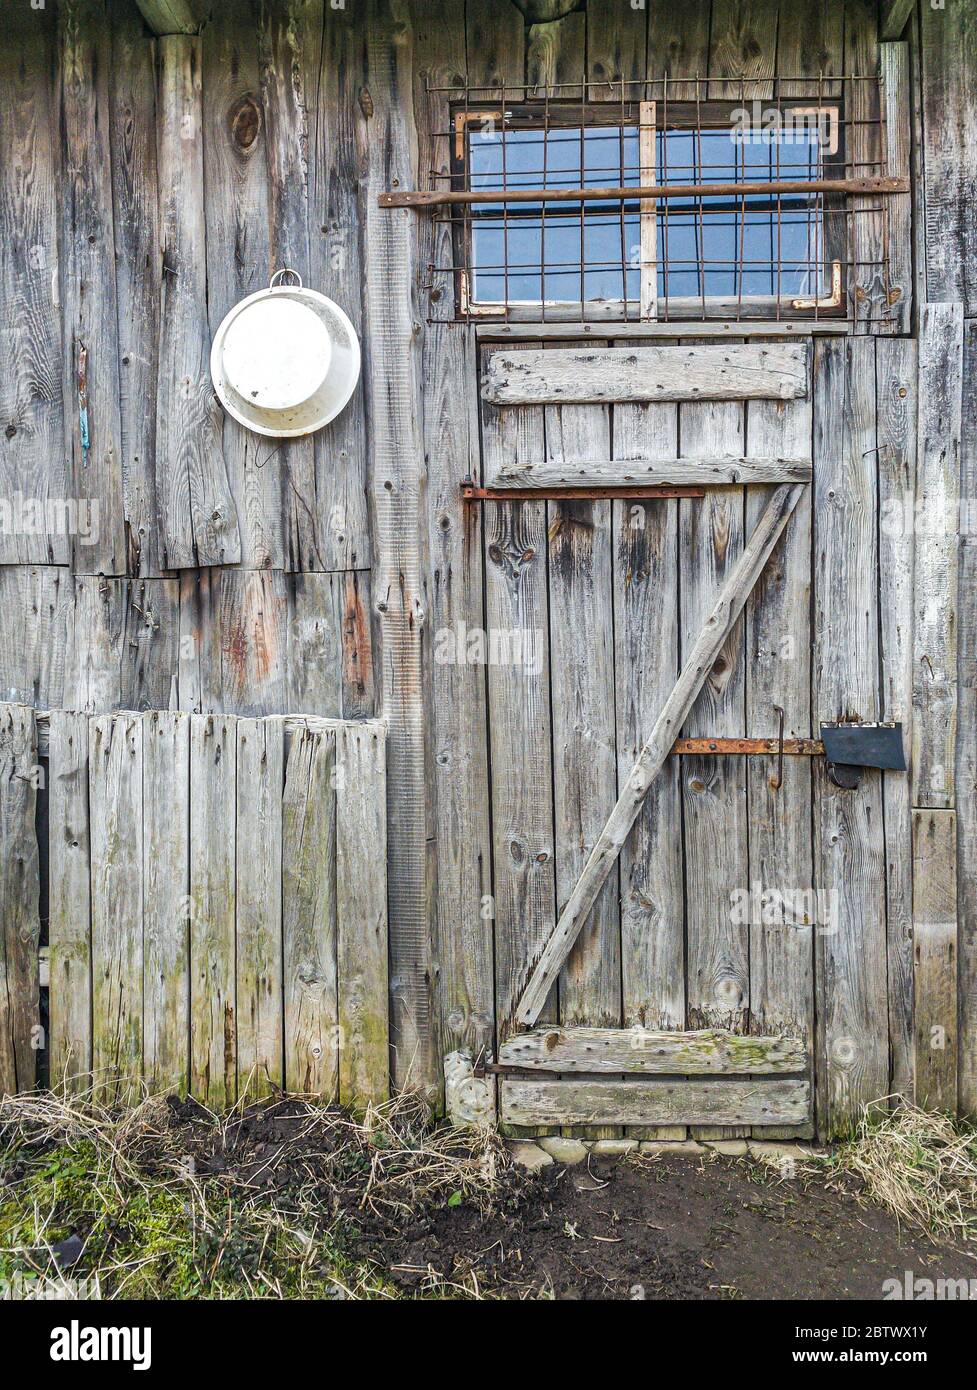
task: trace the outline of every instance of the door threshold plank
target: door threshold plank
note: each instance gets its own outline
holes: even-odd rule
[[[643,1029],[563,1028],[545,1027],[512,1036],[499,1047],[498,1066],[561,1073],[604,1073],[751,1075],[770,1073],[800,1073],[806,1069],[807,1055],[803,1039],[781,1036],[748,1036],[722,1030],[656,1031]]]
[[[505,1125],[800,1125],[809,1119],[810,1089],[808,1080],[760,1078],[735,1080],[715,1077],[700,1081],[626,1079],[566,1080],[502,1077],[500,1083],[500,1118]]]

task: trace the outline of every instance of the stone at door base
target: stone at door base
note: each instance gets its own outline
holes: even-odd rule
[[[743,1139],[734,1139],[730,1140],[704,1141],[706,1149],[723,1156],[734,1157],[744,1157],[749,1153],[749,1147],[747,1141]]]
[[[571,1137],[555,1136],[548,1136],[539,1139],[539,1147],[551,1156],[555,1162],[567,1165],[575,1165],[585,1161],[589,1148],[579,1140]]]
[[[508,1141],[509,1150],[514,1163],[530,1172],[535,1172],[547,1166],[552,1165],[554,1161],[553,1157],[534,1142],[523,1140]]]
[[[638,1150],[638,1141],[629,1139],[605,1139],[594,1141],[591,1146],[591,1151],[594,1156],[601,1157],[620,1157]]]
[[[767,1141],[749,1141],[750,1156],[773,1167],[785,1169],[793,1165],[805,1165],[821,1161],[825,1156],[810,1145],[802,1143]]]

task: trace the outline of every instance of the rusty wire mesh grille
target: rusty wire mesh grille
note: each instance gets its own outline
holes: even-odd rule
[[[428,87],[428,110],[440,113],[430,133],[433,150],[448,151],[439,168],[421,172],[435,190],[506,194],[561,190],[562,201],[486,201],[435,207],[430,214],[451,233],[434,237],[436,260],[428,267],[431,284],[453,297],[458,315],[502,320],[547,321],[845,318],[859,286],[877,287],[855,313],[865,323],[889,317],[888,200],[884,195],[805,190],[805,182],[886,177],[884,114],[880,78],[874,77],[779,77],[768,85],[774,95],[754,97],[755,84],[703,78],[594,85],[585,81],[538,87]],[[635,196],[596,196],[600,190],[648,186],[688,188],[686,194],[643,200]],[[765,191],[764,185],[786,181],[802,186],[790,192]]]

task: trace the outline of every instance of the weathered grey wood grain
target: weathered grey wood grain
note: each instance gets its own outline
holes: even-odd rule
[[[624,457],[607,461],[580,459],[532,462],[524,466],[509,465],[486,480],[486,486],[496,489],[536,487],[547,489],[570,486],[604,487],[635,483],[641,485],[687,485],[710,486],[751,482],[766,483],[810,480],[812,469],[810,461],[802,458],[749,458],[741,456],[730,457],[721,455],[698,458],[681,457],[652,460]]]
[[[222,414],[210,381],[207,310],[200,40],[176,34],[158,39],[157,156],[163,264],[156,411],[156,479],[162,565],[167,568],[234,563],[242,557],[237,517],[227,478],[222,446]]]
[[[336,732],[303,730],[293,735],[288,752],[282,812],[282,900],[285,1081],[288,1089],[332,1099],[338,1095],[339,1061],[336,918],[336,798],[334,786]]]
[[[36,794],[39,770],[34,710],[19,704],[0,705],[0,843],[4,848],[0,861],[0,1089],[0,1095],[34,1089],[37,1052],[42,1043],[40,1024],[39,947],[40,934],[38,849],[35,828]]]
[[[207,309],[211,337],[235,302],[267,286],[272,271],[269,230],[269,183],[265,144],[267,136],[259,70],[257,7],[251,0],[232,0],[216,8],[201,35],[204,173],[207,267]],[[245,568],[285,567],[283,519],[291,504],[282,480],[288,475],[279,442],[250,432],[225,413],[222,426],[223,450],[241,532],[241,563]]]
[[[882,43],[879,50],[882,88],[881,94],[883,127],[882,151],[888,176],[910,179],[911,175],[911,96],[909,46],[905,43]],[[895,194],[885,202],[885,226],[888,258],[887,275],[888,297],[898,331],[905,334],[911,330],[913,299],[913,253],[912,192]]]
[[[734,892],[748,884],[747,760],[712,756],[683,758],[680,773],[684,813],[686,917],[687,1017],[691,1027],[721,1027],[744,1032],[748,1029],[750,1001],[749,926],[734,911]],[[744,545],[745,497],[741,490],[709,491],[703,499],[682,499],[679,504],[680,628],[682,653],[693,643],[730,568]],[[745,715],[746,665],[744,617],[733,624],[683,725],[689,736],[746,734]],[[745,408],[735,401],[682,404],[679,409],[679,433],[683,448],[697,455],[714,453],[725,446],[745,454]],[[720,1137],[708,1130],[701,1137]]]
[[[528,26],[526,33],[526,74],[531,90],[529,94],[532,99],[559,99],[576,84],[579,92],[580,74],[579,56],[583,51],[588,15],[583,11],[578,10],[555,20],[538,22]]]
[[[67,1088],[83,1090],[89,1085],[92,1062],[92,983],[89,795],[88,782],[88,719],[85,715],[52,709],[49,727],[48,877],[48,936],[50,952],[48,1071],[53,1085],[63,1082]]]
[[[644,83],[646,67],[646,16],[643,7],[622,6],[613,0],[588,0],[586,11],[586,65],[588,86],[587,95],[590,102],[634,100],[642,93],[640,87],[631,84]],[[580,80],[577,72],[570,80]]]
[[[553,927],[555,896],[549,684],[549,621],[545,550],[546,511],[544,502],[501,503],[486,504],[484,515],[486,622],[488,634],[509,635],[504,659],[488,665],[488,694],[494,853],[496,1007],[500,1042],[514,1030],[514,1012],[532,960],[540,953]],[[543,409],[491,411],[483,406],[482,423],[483,458],[486,470],[526,457],[538,457],[543,449]],[[556,1019],[555,993],[545,1015]],[[546,995],[557,978],[556,971],[547,986]]]
[[[309,165],[309,130],[318,105],[314,94],[323,32],[324,8],[301,0],[269,0],[261,6],[259,29],[261,90],[266,131],[264,146],[266,152],[272,269],[291,268],[310,284]],[[319,544],[319,520],[316,496],[314,439],[310,436],[273,442],[274,468],[281,481],[286,568],[300,571],[325,567]]]
[[[958,930],[959,970],[959,1104],[961,1116],[977,1117],[977,606],[964,598],[977,592],[977,531],[973,519],[977,514],[977,322],[970,320],[964,325],[964,380],[961,443],[961,531],[958,567],[959,620],[958,671],[958,721],[955,780],[957,792],[959,925]]]
[[[238,1095],[260,1096],[283,1086],[282,841],[282,800],[284,785],[284,728],[276,721],[240,718],[236,722],[236,995]]]
[[[917,408],[917,346],[915,340],[880,339],[876,346],[879,519],[879,607],[882,674],[882,718],[902,724],[907,763],[912,744],[913,694],[913,573]],[[885,829],[890,1073],[892,1093],[909,1097],[913,1092],[912,1000],[913,976],[911,784],[906,773],[883,772],[882,783]]]
[[[894,40],[900,38],[915,7],[915,0],[883,0],[881,17],[879,22],[880,36],[883,40]]]
[[[467,53],[469,80],[477,87],[480,96],[488,94],[488,89],[508,87],[510,91],[524,80],[524,56],[525,22],[523,14],[511,0],[466,0],[465,11]]]
[[[322,10],[321,41],[316,26],[311,31],[308,154],[309,271],[313,285],[344,308],[361,340],[364,336],[360,270],[363,256],[362,171],[369,122],[361,97],[365,81],[365,36],[363,16],[357,5],[307,7],[315,17]],[[317,565],[329,570],[363,570],[372,564],[371,518],[369,512],[369,466],[365,382],[362,376],[351,399],[338,417],[314,436]],[[443,41],[448,42],[450,11],[439,5],[436,18]],[[460,39],[463,32],[460,15],[454,25]]]
[[[694,1032],[656,1031],[635,1026],[624,1030],[603,1027],[545,1028],[514,1036],[499,1048],[499,1065],[561,1073],[725,1074],[796,1073],[804,1070],[807,1062],[807,1046],[801,1038],[748,1036],[713,1029]]]
[[[582,874],[561,915],[557,927],[536,960],[516,1011],[519,1021],[528,1025],[536,1022],[552,982],[570,950],[582,924],[619,853],[621,845],[634,822],[651,781],[659,771],[677,732],[729,635],[752,588],[799,497],[803,484],[781,485],[772,496],[759,523],[726,580],[714,606],[684,662],[678,681],[660,712],[630,776]]]
[[[341,641],[343,576],[329,573],[296,574],[288,587],[287,652],[287,710],[342,717],[341,677],[343,662]]]
[[[547,518],[550,631],[550,688],[553,748],[557,912],[569,896],[616,801],[617,779],[615,738],[611,528],[611,502],[548,502]],[[560,1019],[566,1025],[618,1026],[621,1020],[620,913],[618,871],[615,865],[595,902],[593,911],[570,952],[560,978]],[[600,456],[610,451],[610,414],[607,406],[547,406],[544,417],[547,458],[558,463],[567,453],[575,457]]]
[[[709,1126],[788,1125],[803,1122],[809,1106],[809,1083],[803,1080],[734,1080],[684,1081],[609,1080],[571,1081],[502,1078],[500,1084],[500,1117],[504,1123],[519,1125],[543,1125],[555,1122],[586,1124],[668,1125],[685,1122]]]
[[[915,1102],[923,1108],[955,1113],[957,1106],[958,1074],[957,916],[957,830],[955,810],[913,810],[914,1033],[915,1037]]]
[[[389,722],[388,802],[390,934],[394,1084],[422,1089],[436,1101],[444,1082],[436,1001],[433,929],[434,898],[432,752],[425,696],[426,601],[424,591],[428,545],[423,493],[423,444],[416,410],[418,358],[413,299],[414,283],[412,211],[378,207],[379,193],[395,179],[403,186],[416,186],[412,134],[403,102],[412,85],[409,18],[402,0],[382,5],[371,0],[368,10],[368,66],[366,84],[372,105],[367,142],[365,252],[365,322],[369,343],[368,390],[373,467],[372,485],[380,564],[375,576],[374,599],[379,611],[383,653],[382,707]]]
[[[96,1089],[107,1100],[131,1098],[141,1078],[143,1050],[143,872],[144,860],[143,733],[140,715],[124,713],[94,717],[89,723],[89,801],[91,861],[92,1064]]]
[[[169,708],[179,668],[179,610],[177,581],[166,579],[128,580],[78,576],[65,612],[66,636],[62,698],[66,707],[89,713],[105,713],[121,707],[136,710]]]
[[[121,439],[118,320],[117,316],[108,79],[111,57],[111,38],[104,0],[69,0],[59,7],[64,179],[58,197],[62,216],[60,279],[64,333],[65,407],[68,446],[72,457],[73,493],[79,504],[97,517],[97,528],[89,537],[73,536],[72,555],[74,569],[81,573],[124,574],[127,568]]]
[[[897,330],[899,314],[890,301],[890,287],[886,279],[886,214],[878,199],[859,194],[851,198],[846,230],[849,315],[854,319],[855,333],[885,333]],[[845,95],[845,159],[863,170],[878,166],[882,156],[881,101],[877,82],[853,80],[847,84]],[[848,0],[845,6],[845,72],[850,78],[875,77],[879,68],[878,18],[875,0]]]
[[[679,639],[678,502],[673,500],[634,502],[613,501],[614,557],[614,615],[617,765],[618,785],[622,787],[635,763],[647,733],[679,674]],[[682,823],[678,759],[666,760],[621,850],[622,1013],[625,1025],[679,1030],[685,1026],[684,898],[682,837],[675,830]],[[614,452],[624,457],[636,454],[651,459],[674,457],[678,444],[678,407],[673,403],[615,405],[612,418]],[[685,1127],[662,1130],[641,1129],[642,1138],[685,1138]]]
[[[4,14],[4,78],[0,88],[0,222],[4,251],[0,261],[0,354],[5,365],[0,375],[0,416],[5,424],[0,439],[0,495],[11,505],[18,496],[43,503],[70,497],[65,441],[62,339],[58,297],[58,219],[60,168],[57,16],[53,6],[40,13],[22,5]],[[0,563],[67,564],[71,542],[62,528],[14,526],[10,520],[0,527]]]
[[[442,1018],[446,1050],[466,1049],[476,1056],[492,1048],[494,1031],[493,924],[489,798],[487,755],[486,668],[478,648],[485,621],[483,606],[482,507],[465,506],[460,497],[461,478],[480,472],[474,343],[466,325],[430,325],[424,345],[424,379],[430,383],[425,420],[425,448],[429,470],[429,520],[432,570],[431,603],[438,851],[438,896]]]
[[[779,2],[775,0],[713,0],[709,52],[709,95],[713,98],[751,100],[772,98],[776,63]]]
[[[749,921],[750,1033],[784,1032],[803,1039],[809,1066],[813,1058],[814,991],[813,986],[813,933],[818,929],[809,912],[779,909],[799,899],[786,894],[803,892],[802,904],[815,902],[810,826],[812,777],[809,759],[785,758],[781,766],[773,759],[746,759],[748,814],[748,885],[758,884],[768,904],[773,889],[778,907],[762,921]],[[811,731],[810,675],[811,491],[806,489],[746,606],[746,731],[753,737],[776,736],[779,731],[778,705],[783,711],[785,737],[808,737]],[[747,452],[810,452],[813,422],[811,402],[751,402],[747,414]],[[755,525],[764,504],[764,492],[751,488],[746,497],[746,530]]]
[[[850,340],[846,343],[820,343],[816,346],[814,384],[815,423],[813,716],[815,723],[850,718],[874,721],[879,713],[877,549],[876,391],[874,342]],[[824,1137],[845,1132],[859,1119],[863,1105],[889,1093],[887,1030],[880,1024],[887,1012],[885,885],[881,774],[867,770],[857,791],[842,791],[830,783],[820,759],[814,769],[814,863],[818,885],[827,896],[830,925],[816,934],[818,1132]]]
[[[192,1093],[205,1104],[218,1108],[234,1104],[237,1092],[237,1027],[235,971],[236,853],[236,824],[228,809],[236,805],[236,738],[234,718],[214,715],[192,715],[190,721],[190,1081]]]
[[[42,709],[60,706],[63,702],[67,622],[71,610],[73,582],[67,569],[53,566],[28,567],[19,566],[0,566],[0,613],[4,614],[0,627],[0,693],[6,700],[23,702]]]
[[[816,0],[816,3],[804,5],[782,4],[778,15],[776,76],[778,93],[782,96],[812,96],[812,77],[818,79],[815,91],[819,90],[823,96],[838,96],[841,92],[841,83],[832,79],[844,71],[844,0]]]
[[[162,265],[160,242],[156,133],[155,46],[147,41],[143,22],[130,0],[108,0],[113,58],[108,76],[119,364],[119,415],[128,572],[144,576],[160,575],[159,539],[156,506],[155,455],[157,364]]]
[[[971,172],[977,167],[977,65],[973,60],[974,36],[972,15],[968,6],[950,5],[938,10],[925,3],[920,6],[921,57],[919,80],[922,116],[925,236],[924,249],[927,298],[933,301],[962,302],[967,316],[977,315],[977,192]]]
[[[527,321],[493,322],[475,325],[476,339],[502,343],[529,340],[548,340],[604,339],[612,334],[618,344],[630,340],[675,338],[680,326],[673,320],[630,320],[626,322],[600,323],[595,305],[594,320],[583,322],[554,317],[543,323]],[[692,322],[681,322],[682,339],[721,339],[753,338],[795,340],[821,335],[845,335],[849,329],[845,319],[796,320],[782,319],[775,323],[745,320],[739,322],[718,317]],[[701,299],[697,305],[701,313]]]
[[[142,716],[143,762],[143,924],[144,944],[143,975],[143,1075],[152,1092],[187,1092],[190,1074],[190,718],[186,714],[155,711]]]
[[[918,522],[914,556],[914,642],[912,784],[914,805],[948,808],[954,804],[954,770],[957,688],[957,567],[960,447],[963,356],[963,306],[959,304],[928,304],[922,307],[919,347],[919,407],[916,479],[916,514]]]
[[[738,400],[750,398],[792,399],[808,393],[808,365],[806,349],[790,344],[771,343],[763,345],[700,345],[609,348],[590,346],[534,352],[530,350],[495,352],[489,358],[482,389],[483,398],[496,405],[681,400]]]
[[[357,1108],[389,1098],[388,925],[386,863],[386,739],[379,729],[347,724],[336,734],[336,944],[338,985],[339,1067],[339,1101]]]
[[[182,708],[198,712],[230,712],[253,716],[286,710],[287,620],[287,583],[281,571],[203,570],[180,576],[180,658],[179,703]]]
[[[703,95],[704,89],[697,89],[695,79],[707,77],[709,69],[710,6],[694,5],[678,7],[655,4],[648,8],[647,61],[647,78],[656,83],[650,94],[674,101],[694,101]]]

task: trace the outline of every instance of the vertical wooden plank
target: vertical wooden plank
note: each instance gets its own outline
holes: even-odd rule
[[[642,85],[645,79],[647,18],[644,6],[623,6],[615,0],[589,0],[586,7],[588,99],[592,101],[624,100],[637,101],[643,97]]]
[[[844,71],[844,0],[813,0],[806,4],[785,3],[780,6],[778,22],[776,72],[778,93],[782,96],[811,96],[813,80],[820,83],[822,93],[828,97],[841,94],[841,83],[833,80]]]
[[[127,566],[123,489],[123,460],[119,405],[120,381],[108,85],[111,56],[111,38],[104,0],[69,0],[59,6],[64,180],[58,198],[62,216],[60,280],[63,306],[67,444],[73,460],[73,493],[79,506],[93,511],[98,530],[84,541],[75,536],[72,548],[74,569],[80,573],[125,574]]]
[[[584,52],[585,30],[589,16],[584,10],[577,10],[558,19],[540,22],[529,26],[526,32],[526,81],[530,88],[529,99],[541,99],[548,96],[552,99],[579,97],[581,78],[579,55]]]
[[[237,748],[236,789],[237,848],[236,863],[236,991],[238,1096],[258,1097],[283,1086],[282,846],[282,799],[284,784],[284,729],[280,720],[238,719],[236,723]]]
[[[364,88],[366,32],[359,6],[329,4],[323,10],[321,43],[315,29],[311,61],[314,98],[309,102],[308,161],[309,268],[313,285],[344,308],[358,334],[363,337],[363,310],[358,275],[362,261],[363,189],[361,180],[368,121],[361,95]],[[365,382],[362,377],[341,415],[314,435],[318,563],[327,570],[362,570],[372,561],[371,524],[367,502],[369,481]],[[448,42],[450,11],[440,6],[437,17],[443,41]]]
[[[288,712],[316,714],[337,718],[342,717],[341,576],[325,573],[296,574],[288,584],[287,669],[286,707]]]
[[[711,24],[709,65],[709,96],[714,99],[766,100],[772,98],[777,42],[779,0],[713,0]]]
[[[963,347],[963,317],[961,304],[928,304],[922,307],[919,348],[919,409],[916,484],[916,512],[918,519],[914,570],[913,805],[948,808],[954,805],[957,680],[957,566]]]
[[[105,713],[120,707],[138,710],[168,708],[178,671],[178,646],[179,622],[177,581],[159,579],[127,580],[80,576],[74,580],[73,592],[66,616],[67,632],[62,700],[67,707],[91,713]]]
[[[88,748],[89,726],[86,715],[52,709],[49,726],[49,901],[50,984],[49,989],[49,1071],[52,1087],[64,1082],[69,1089],[86,1089],[92,1066],[92,981],[89,792]]]
[[[190,722],[190,1084],[194,1096],[213,1109],[233,1104],[237,1094],[235,943],[236,890],[236,719],[213,715],[193,715]]]
[[[958,663],[959,693],[956,768],[959,879],[958,884],[959,910],[959,1106],[962,1117],[977,1118],[977,605],[970,600],[977,591],[977,322],[970,320],[964,325],[964,365],[961,446],[961,528],[958,575],[959,629]]]
[[[814,650],[811,658],[814,722],[879,718],[876,412],[874,341],[851,339],[816,343],[814,382]],[[885,849],[883,840],[881,774],[866,769],[857,790],[840,790],[830,782],[821,759],[815,767],[814,848],[816,881],[831,914],[831,928],[816,935],[817,1058],[817,1131],[824,1137],[844,1133],[857,1122],[863,1105],[887,1094],[889,1081],[886,1011]]]
[[[144,1077],[151,1090],[185,1093],[189,1082],[190,1000],[190,719],[186,714],[153,711],[142,718],[143,749],[144,863],[143,867],[144,927]]]
[[[0,497],[48,500],[64,499],[70,492],[66,462],[62,340],[58,296],[58,212],[61,177],[58,132],[60,111],[57,52],[57,17],[53,6],[39,13],[27,5],[4,14],[5,77],[0,89],[0,229],[4,250],[0,260],[0,356],[6,365],[0,376]],[[67,564],[70,551],[68,536],[61,531],[7,526],[0,527],[0,563]]]
[[[152,577],[160,573],[155,481],[155,410],[161,266],[156,139],[155,44],[147,39],[143,19],[129,0],[109,0],[112,58],[109,82],[111,158],[119,360],[119,412],[128,573]]]
[[[678,501],[613,501],[614,559],[614,625],[618,785],[623,786],[679,673]],[[682,1030],[685,1026],[684,894],[680,760],[669,759],[652,784],[620,857],[623,1024],[630,1027]],[[644,405],[620,404],[613,407],[613,450],[621,458],[673,458],[678,452],[678,407],[671,402]],[[686,1135],[684,1126],[642,1128],[641,1138],[680,1139]]]
[[[499,1043],[514,1032],[514,1010],[532,967],[554,926],[555,897],[548,635],[550,631],[546,566],[546,503],[530,501],[484,504],[487,635],[507,647],[488,668],[488,691],[496,927],[496,1011]],[[502,465],[543,456],[543,408],[498,409],[485,402],[482,409],[483,468],[489,474]],[[556,1021],[555,991],[543,1014],[544,1021]]]
[[[124,1100],[140,1082],[143,1052],[143,842],[144,828],[142,719],[137,714],[98,715],[89,724],[89,791],[91,862],[92,963],[92,1061],[95,1085],[106,1100]]]
[[[902,722],[907,761],[912,743],[913,699],[913,573],[917,407],[917,346],[914,340],[880,339],[876,346],[879,511],[879,605],[882,676],[882,717],[888,722]],[[890,1092],[910,1098],[913,1093],[913,1024],[912,834],[910,777],[905,773],[883,772],[882,781],[885,829],[890,1073]]]
[[[678,7],[656,0],[648,9],[647,62],[646,72],[649,83],[656,83],[648,92],[649,97],[661,97],[673,101],[695,101],[698,95],[705,95],[705,87],[698,91],[695,79],[707,77],[709,69],[710,5],[700,4]]]
[[[924,161],[926,297],[932,301],[962,301],[967,318],[977,314],[977,193],[971,173],[977,165],[977,25],[972,7],[966,4],[920,5],[921,63],[920,85],[923,122]]]
[[[889,300],[889,287],[886,283],[886,218],[879,199],[868,196],[852,196],[847,220],[848,310],[856,333],[884,333],[894,331],[898,321]],[[882,154],[880,93],[876,82],[853,80],[846,84],[846,165],[853,175],[868,173],[879,165]],[[849,78],[876,77],[879,65],[878,18],[875,0],[848,0],[845,6],[845,72]]]
[[[338,1095],[339,1059],[336,921],[336,803],[334,776],[336,750],[334,732],[302,730],[293,735],[288,752],[282,811],[282,902],[285,1084],[289,1090],[318,1095],[328,1101]]]
[[[220,577],[220,597],[217,621],[220,644],[220,709],[245,715],[285,712],[287,634],[287,604],[285,578],[281,573],[268,570],[224,571]]]
[[[911,102],[909,48],[907,43],[882,43],[880,49],[884,173],[892,177],[911,179]],[[913,252],[912,193],[894,194],[885,200],[885,231],[888,259],[886,286],[895,322],[900,333],[911,331],[913,291]]]
[[[506,86],[510,92],[523,83],[525,27],[524,15],[512,0],[466,0],[465,11],[468,72],[471,83],[483,93],[488,89]]]
[[[36,1081],[36,1056],[40,1040],[39,942],[40,932],[38,850],[35,827],[36,789],[38,780],[37,743],[34,711],[21,704],[0,705],[0,843],[4,847],[0,863],[0,946],[0,1095],[33,1089]]]
[[[0,625],[0,696],[8,701],[19,701],[41,709],[59,707],[63,702],[67,618],[71,605],[72,578],[66,569],[57,567],[0,566],[0,609],[5,619]]]
[[[811,759],[785,757],[781,775],[776,759],[746,759],[748,810],[750,937],[750,1032],[760,1035],[789,1035],[806,1041],[809,1073],[813,1068],[813,935],[826,926],[811,909],[814,880],[811,847]],[[810,487],[798,503],[746,606],[746,729],[752,737],[776,737],[780,729],[777,707],[783,710],[785,737],[811,736],[810,601],[812,500]],[[812,407],[809,399],[789,402],[752,401],[747,408],[747,453],[755,456],[810,457],[812,442]],[[752,532],[768,499],[768,488],[747,489],[746,532]],[[801,1130],[753,1131],[757,1137],[784,1138],[813,1132],[813,1119]],[[756,921],[754,907],[758,902],[767,906]]]
[[[310,283],[308,199],[309,157],[309,121],[315,117],[317,102],[314,85],[321,46],[324,7],[309,0],[267,0],[261,5],[259,24],[261,90],[265,122],[272,270],[291,268]],[[316,495],[314,439],[310,436],[276,442],[274,466],[282,481],[285,568],[298,570],[323,569]]]
[[[913,891],[915,1035],[915,1103],[926,1109],[956,1113],[958,1072],[957,1049],[957,834],[955,810],[913,810]]]
[[[735,919],[733,893],[749,882],[745,758],[685,757],[681,768],[685,832],[688,999],[689,1026],[747,1030],[749,1018],[749,926]],[[728,573],[744,548],[744,494],[738,488],[708,491],[703,499],[681,500],[679,538],[682,651],[696,638]],[[732,630],[683,728],[687,736],[745,735],[745,618],[741,616]],[[744,407],[739,401],[679,406],[679,427],[682,452],[693,457],[742,451],[745,445]],[[718,1131],[706,1128],[701,1137],[718,1137]]]
[[[393,1009],[394,1082],[398,1088],[410,1085],[426,1092],[437,1105],[443,1081],[435,989],[433,764],[430,726],[430,670],[425,579],[428,569],[428,542],[423,484],[423,444],[417,412],[419,358],[414,309],[414,214],[408,209],[381,209],[376,200],[392,180],[410,187],[417,176],[410,96],[412,89],[410,16],[402,0],[370,0],[367,13],[369,43],[367,85],[372,104],[366,162],[365,293],[374,502],[380,566],[374,577],[374,597],[380,616],[383,663],[382,707],[388,723],[388,804],[390,939]]]
[[[241,547],[236,510],[228,483],[222,447],[222,413],[214,395],[209,370],[210,346],[207,315],[200,39],[170,34],[158,39],[159,65],[157,152],[163,267],[160,316],[156,430],[156,477],[162,561],[164,568],[239,562]]]
[[[211,337],[235,302],[267,286],[271,272],[269,237],[268,175],[265,147],[266,133],[258,64],[257,6],[250,0],[232,0],[217,7],[203,28],[201,38],[207,277],[207,305]],[[282,441],[271,440],[248,430],[225,413],[222,424],[223,448],[230,486],[241,527],[241,563],[248,568],[284,568],[283,515],[289,504],[283,489]]]
[[[341,691],[343,717],[347,719],[372,718],[376,713],[377,695],[372,632],[373,607],[372,600],[372,570],[351,570],[335,576],[340,598]]]
[[[386,866],[386,768],[384,732],[381,727],[346,724],[336,732],[336,935],[339,1047],[339,1096],[341,1103],[359,1108],[369,1103],[380,1103],[389,1097],[388,930]]]

